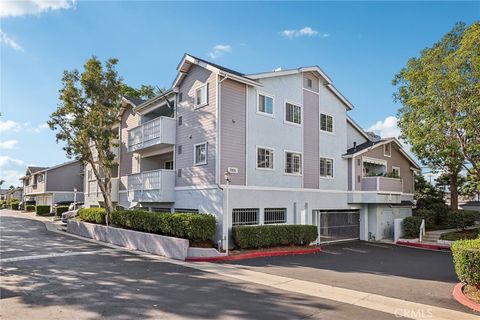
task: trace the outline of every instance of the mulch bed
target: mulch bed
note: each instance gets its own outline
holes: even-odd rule
[[[471,300],[479,304],[480,304],[480,290],[473,286],[469,285],[465,285],[463,289],[463,292],[467,298],[468,297]]]

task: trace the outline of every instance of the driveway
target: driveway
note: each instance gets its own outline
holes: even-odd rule
[[[456,302],[452,296],[453,287],[458,282],[454,269],[451,253],[422,250],[378,243],[356,242],[323,246],[321,253],[309,255],[273,257],[239,261],[232,264],[260,272],[345,288],[411,301],[467,312],[470,311]]]

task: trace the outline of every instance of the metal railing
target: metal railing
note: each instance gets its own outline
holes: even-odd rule
[[[156,190],[161,189],[161,185],[162,173],[163,169],[155,170],[147,171],[135,174],[128,175],[128,191],[132,191]]]
[[[140,144],[146,141],[152,140],[161,137],[161,125],[162,117],[160,117],[150,120],[137,127],[130,130],[128,139],[129,143],[129,146],[132,146]]]

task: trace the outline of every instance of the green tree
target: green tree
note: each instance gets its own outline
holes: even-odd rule
[[[402,138],[412,146],[412,150],[424,164],[435,170],[448,172],[450,174],[451,206],[454,210],[458,208],[458,183],[457,178],[460,172],[464,168],[469,171],[476,180],[480,180],[480,125],[478,120],[480,116],[479,57],[480,32],[479,23],[475,23],[467,29],[463,23],[458,23],[452,30],[430,48],[422,50],[418,58],[411,58],[403,69],[394,77],[393,84],[397,90],[394,96],[395,100],[401,102],[403,106],[398,112],[399,126],[402,131]]]
[[[109,215],[113,210],[111,191],[112,167],[116,165],[115,155],[110,147],[116,147],[115,140],[118,134],[112,129],[118,120],[118,115],[121,107],[120,103],[125,87],[115,68],[119,60],[113,58],[106,61],[104,65],[94,56],[85,63],[82,73],[77,70],[64,71],[60,93],[60,102],[56,111],[52,113],[48,122],[51,129],[57,131],[56,140],[65,142],[64,149],[68,157],[74,157],[85,163],[90,164],[103,196],[107,212],[107,225],[110,220]],[[132,93],[142,94],[132,89]]]
[[[150,99],[164,92],[165,90],[161,88],[149,85],[141,85],[140,88],[136,89],[123,83],[121,86],[121,89],[122,95],[145,100]]]

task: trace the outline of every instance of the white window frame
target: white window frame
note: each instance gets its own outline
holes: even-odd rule
[[[193,161],[193,165],[195,166],[206,165],[208,161],[207,162],[208,156],[208,144],[207,142],[204,142],[200,143],[194,144],[193,153],[194,151]],[[196,155],[196,150],[198,146],[202,146],[203,144],[205,147],[205,160],[201,162],[197,162]]]
[[[335,177],[335,163],[334,158],[322,156],[319,159],[319,172],[320,178],[325,179],[334,179]],[[330,160],[332,164],[332,176],[325,175],[321,175],[321,169],[320,171],[321,166],[320,162],[322,159],[326,160]]]
[[[284,111],[284,123],[287,124],[300,127],[303,125],[303,119],[304,121],[303,112],[303,106],[299,103],[292,101],[288,100],[284,100],[283,113]],[[296,106],[300,108],[300,122],[299,124],[294,122],[288,121],[286,118],[287,114],[286,110],[287,104],[290,104]]]
[[[334,135],[335,129],[334,120],[334,116],[330,114],[324,113],[320,113],[319,124],[320,131],[324,133]],[[326,116],[327,117],[331,117],[332,121],[332,130],[331,132],[327,130],[322,130],[321,125],[321,121],[322,115]]]
[[[205,106],[208,105],[209,101],[208,96],[208,83],[206,83],[196,87],[194,90],[194,109],[197,109]],[[204,103],[198,104],[197,103],[197,91],[202,89],[205,88],[205,92],[206,98]]]
[[[290,150],[284,150],[284,164],[283,173],[284,175],[297,176],[302,176],[303,174],[303,160],[304,162],[303,156],[303,152],[301,152]],[[287,166],[287,153],[291,153],[300,155],[301,156],[300,167],[300,173],[288,173],[286,172]]]
[[[257,145],[256,148],[256,169],[259,170],[275,171],[275,149],[270,147],[263,146]],[[266,168],[258,167],[258,150],[260,149],[264,149],[273,152],[273,156],[272,163],[273,167],[271,168]]]
[[[399,171],[398,172],[399,179],[401,176],[401,170],[399,166],[392,166],[392,172],[395,170]]]
[[[269,117],[274,118],[275,110],[275,100],[274,96],[267,93],[261,91],[257,91],[257,110],[256,112],[257,114]],[[260,95],[267,97],[272,99],[272,113],[264,112],[260,110]]]
[[[306,78],[307,80],[307,88],[313,89],[313,79],[312,79],[308,77]]]
[[[170,161],[165,161],[164,165],[164,169],[169,170],[174,170],[174,161],[172,160],[168,160]],[[167,167],[167,163],[171,163],[172,164],[171,169],[168,169]]]
[[[383,147],[383,151],[385,152],[383,152],[385,157],[391,157],[392,149],[391,142],[387,142],[389,143],[385,143]],[[389,149],[390,153],[388,155],[386,152],[386,146],[389,145]]]

